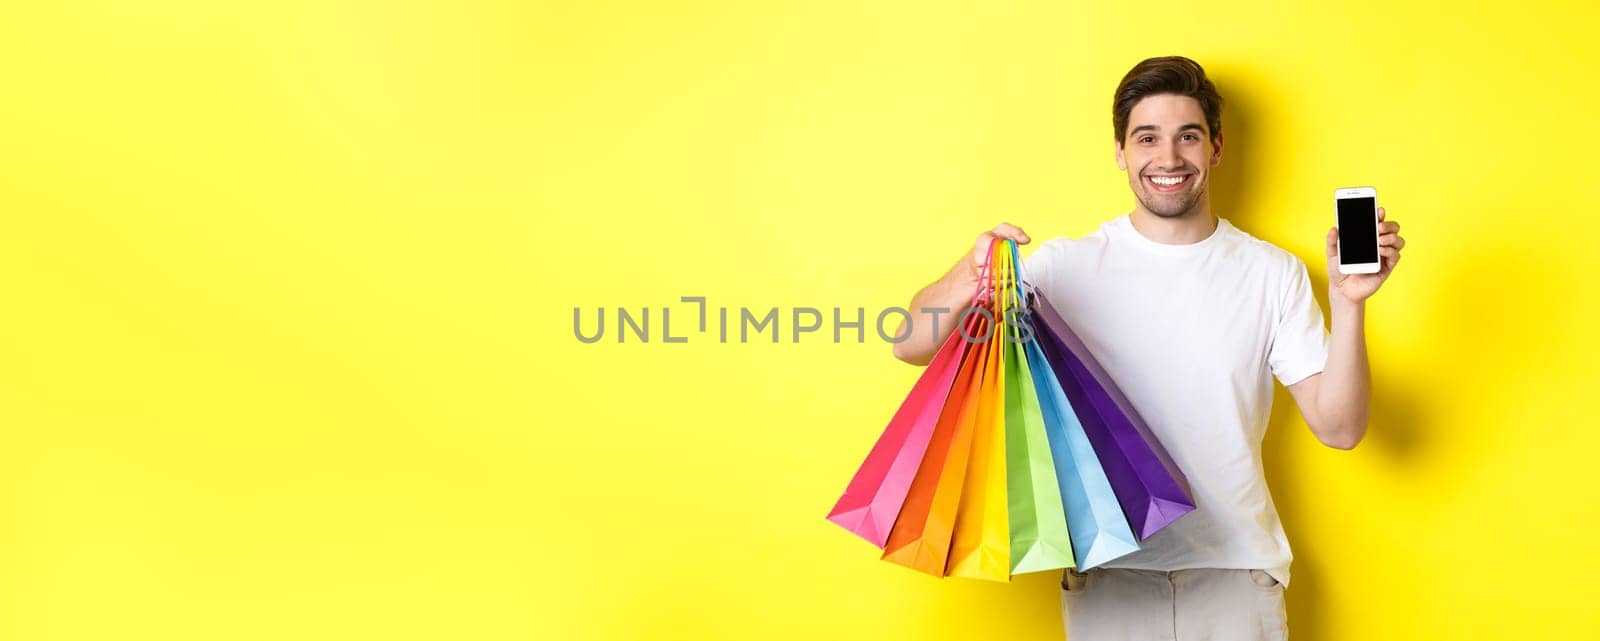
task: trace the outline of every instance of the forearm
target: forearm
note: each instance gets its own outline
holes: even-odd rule
[[[1331,302],[1332,325],[1328,359],[1318,387],[1316,401],[1317,419],[1311,427],[1321,442],[1345,450],[1353,447],[1363,438],[1367,428],[1371,392],[1370,373],[1364,329],[1365,304],[1348,302],[1335,296]]]
[[[926,365],[933,357],[955,326],[961,313],[970,305],[979,277],[965,257],[953,266],[943,277],[919,291],[912,299],[910,307],[910,327],[905,339],[895,344],[893,352],[896,358],[915,365]],[[894,335],[900,336],[908,331],[903,322]]]

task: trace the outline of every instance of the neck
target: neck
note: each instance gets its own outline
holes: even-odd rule
[[[1210,211],[1208,202],[1203,200],[1197,206],[1181,216],[1173,217],[1161,217],[1150,212],[1140,205],[1130,214],[1130,219],[1137,233],[1155,242],[1166,244],[1182,245],[1200,242],[1213,234],[1218,224],[1217,219]]]

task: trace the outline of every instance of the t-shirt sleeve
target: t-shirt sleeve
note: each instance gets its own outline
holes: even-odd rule
[[[1053,261],[1050,256],[1059,249],[1054,242],[1047,241],[1032,253],[1023,259],[1022,276],[1024,281],[1038,289],[1047,293],[1053,292]]]
[[[1328,351],[1328,333],[1325,327],[1323,314],[1314,297],[1305,264],[1296,258],[1294,273],[1287,279],[1268,357],[1270,369],[1283,385],[1290,386],[1325,369]]]

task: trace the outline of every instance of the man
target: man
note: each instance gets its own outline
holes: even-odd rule
[[[1337,230],[1331,228],[1326,238],[1331,338],[1301,260],[1213,215],[1207,190],[1210,171],[1222,158],[1221,98],[1198,64],[1184,57],[1164,57],[1141,61],[1124,78],[1115,93],[1113,112],[1117,165],[1126,171],[1136,207],[1083,238],[1048,240],[1024,262],[1023,276],[1045,293],[1132,402],[1190,481],[1198,508],[1145,541],[1141,550],[1084,573],[1068,569],[1063,580],[1063,608],[1070,641],[1125,639],[1281,639],[1287,637],[1283,591],[1289,580],[1290,550],[1263,476],[1260,447],[1270,414],[1273,375],[1288,388],[1318,440],[1337,449],[1353,449],[1367,430],[1370,382],[1364,335],[1364,304],[1391,275],[1405,243],[1380,208],[1380,272],[1345,276],[1337,270]],[[1021,229],[1004,223],[979,237],[972,255],[963,257],[944,277],[916,294],[910,309],[963,309],[978,284],[978,272],[990,239],[1031,240]],[[929,313],[912,318],[910,338],[895,345],[896,357],[925,365],[943,339]],[[946,336],[954,324],[946,321],[938,329]]]

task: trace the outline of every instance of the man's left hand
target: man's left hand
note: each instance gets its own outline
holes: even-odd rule
[[[1372,274],[1343,274],[1339,272],[1338,245],[1338,231],[1336,227],[1329,230],[1326,243],[1327,265],[1330,287],[1330,299],[1334,302],[1362,303],[1376,292],[1392,273],[1400,258],[1400,253],[1405,244],[1405,239],[1398,234],[1400,227],[1397,222],[1386,220],[1386,210],[1380,206],[1377,211],[1378,219],[1380,270]]]

